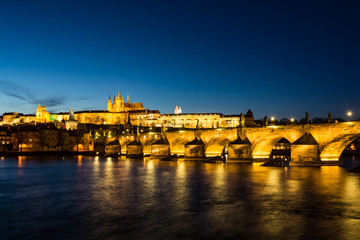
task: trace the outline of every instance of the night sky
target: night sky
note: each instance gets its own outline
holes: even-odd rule
[[[245,113],[250,107],[256,119],[266,116],[303,118],[308,110],[311,117],[326,117],[329,111],[335,117],[344,117],[347,111],[352,110],[355,118],[360,118],[360,4],[355,1],[172,1],[31,1],[0,1],[0,114],[13,111],[34,114],[39,100],[44,101],[50,112],[68,111],[71,104],[77,111],[90,109],[97,110],[106,109],[109,93],[116,94],[120,86],[124,99],[130,93],[130,102],[142,102],[146,108],[159,110],[163,113],[172,113],[176,105],[181,105],[183,112],[221,112],[227,114]]]

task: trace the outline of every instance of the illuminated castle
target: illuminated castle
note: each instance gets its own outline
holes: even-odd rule
[[[112,102],[111,98],[111,95],[109,95],[109,97],[107,105],[107,111],[112,112],[121,112],[145,110],[145,109],[142,103],[129,103],[129,94],[127,97],[127,102],[125,103],[123,98],[121,96],[120,88],[116,99],[114,95],[114,98]]]
[[[221,113],[182,113],[181,106],[176,106],[174,114],[163,114],[162,116],[158,110],[153,110],[145,109],[141,102],[135,103],[130,103],[128,95],[125,103],[119,88],[118,94],[112,100],[110,94],[107,103],[107,110],[87,110],[74,112],[74,108],[70,108],[70,112],[50,113],[46,110],[45,105],[38,104],[35,115],[27,115],[15,113],[5,113],[0,124],[35,123],[61,122],[65,123],[67,129],[76,129],[78,124],[117,125],[122,125],[130,123],[136,126],[146,126],[150,127],[154,126],[159,127],[163,126],[168,127],[197,128],[195,127],[206,128],[231,127],[236,127],[240,125],[241,115],[225,115]],[[245,115],[245,126],[255,126],[252,112],[249,110]]]

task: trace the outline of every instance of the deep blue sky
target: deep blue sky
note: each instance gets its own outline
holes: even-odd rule
[[[34,114],[38,99],[44,101],[50,111],[68,111],[70,105],[75,106],[75,110],[94,109],[105,109],[109,93],[115,94],[120,86],[124,99],[129,92],[131,102],[143,102],[146,108],[158,109],[163,113],[172,112],[176,105],[181,105],[184,112],[222,112],[228,114],[238,114],[251,108],[256,118],[273,115],[278,118],[287,117],[303,117],[308,110],[311,117],[327,117],[328,112],[343,118],[347,110],[353,110],[355,119],[360,117],[360,5],[355,1],[161,1],[10,1],[0,0],[0,113],[12,111]]]

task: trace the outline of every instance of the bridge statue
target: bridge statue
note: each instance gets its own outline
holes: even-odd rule
[[[328,123],[331,123],[332,119],[331,111],[330,113],[329,111],[328,118]]]
[[[306,110],[306,124],[309,124],[310,123],[309,118],[309,114]]]
[[[267,115],[265,115],[264,120],[264,126],[267,126],[268,124],[268,119]]]
[[[246,127],[245,122],[245,117],[241,112],[240,119],[240,126],[241,128],[245,128]]]
[[[165,140],[166,136],[166,129],[164,123],[162,123],[161,126],[161,135]]]

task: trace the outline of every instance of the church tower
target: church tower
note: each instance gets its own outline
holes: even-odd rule
[[[40,104],[40,100],[39,102],[36,110],[36,121],[39,121],[42,117],[42,109]]]
[[[40,100],[36,111],[36,122],[39,123],[39,122],[42,123],[50,122],[50,115],[46,110],[44,102],[42,107],[41,108],[40,102]]]
[[[114,100],[113,105],[113,111],[115,112],[119,112],[123,110],[124,103],[123,102],[123,97],[122,99],[120,89],[119,87],[118,95],[116,99]]]
[[[111,99],[111,95],[109,93],[109,97],[107,105],[107,109],[110,113],[113,109],[113,104]]]

